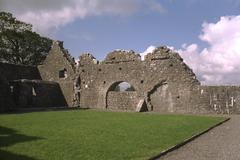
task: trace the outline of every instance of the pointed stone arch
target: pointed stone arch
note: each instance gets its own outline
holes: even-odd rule
[[[161,80],[160,82],[154,85],[153,86],[147,93],[146,103],[147,103],[149,110],[153,111],[153,107],[154,107],[151,101],[151,95],[155,92],[156,92],[157,89],[161,86],[165,84],[167,84],[166,80]]]
[[[147,100],[148,104],[150,107],[152,111],[159,111],[163,113],[166,112],[173,112],[174,110],[173,105],[172,94],[169,90],[169,83],[166,82],[168,81],[161,81],[161,82],[155,85],[148,93]]]

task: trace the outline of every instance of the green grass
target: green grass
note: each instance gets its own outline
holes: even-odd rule
[[[83,160],[90,159],[94,160],[123,159],[147,159],[197,133],[198,133],[223,120],[225,118],[215,117],[198,116],[168,115],[134,113],[112,112],[104,112],[88,110],[75,110],[71,111],[41,112],[5,115],[0,115],[0,160],[10,160],[14,159],[21,160],[34,160],[38,159],[47,160]]]

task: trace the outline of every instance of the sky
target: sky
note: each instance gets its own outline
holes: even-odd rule
[[[132,50],[143,55],[151,51],[156,47],[164,45],[168,46],[180,54],[184,60],[193,70],[202,84],[215,85],[229,85],[240,84],[240,44],[240,0],[45,0],[40,1],[34,0],[0,0],[0,11],[7,11],[13,13],[14,16],[23,21],[33,24],[34,30],[44,36],[50,37],[56,40],[64,41],[64,47],[69,50],[72,55],[77,58],[83,53],[90,52],[99,60],[103,60],[108,53],[115,49],[121,49]]]

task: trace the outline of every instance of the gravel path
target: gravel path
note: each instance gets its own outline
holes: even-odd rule
[[[231,119],[225,123],[215,128],[191,142],[168,154],[160,158],[160,160],[240,160],[240,115],[233,115],[235,116],[231,116]]]

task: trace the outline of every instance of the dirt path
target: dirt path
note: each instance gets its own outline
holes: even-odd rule
[[[230,117],[232,118],[227,122],[223,124],[203,135],[191,142],[185,145],[174,151],[169,153],[160,159],[161,160],[240,160],[240,115],[235,115]]]

